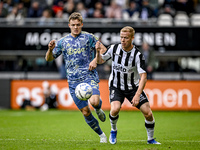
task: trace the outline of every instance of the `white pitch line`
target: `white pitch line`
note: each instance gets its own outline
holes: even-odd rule
[[[200,143],[200,139],[199,141],[194,141],[186,140],[188,141],[178,140],[163,140],[166,142],[178,142],[182,143],[187,142]],[[137,141],[142,142],[147,141],[145,140],[119,140],[117,141],[120,141],[124,142],[122,141],[129,142],[139,142]]]
[[[164,140],[164,144],[166,142],[172,142],[185,143],[189,143],[187,142],[194,143],[200,143],[200,141],[195,141],[191,140],[193,141],[189,140],[186,141],[182,140]],[[0,141],[27,141],[32,140],[30,139],[0,139]],[[147,140],[119,140],[117,141],[124,142],[144,142]],[[60,139],[37,139],[40,140],[55,141],[64,141]],[[65,141],[76,141],[78,140],[63,140]],[[82,140],[85,141],[94,141],[92,140]],[[35,139],[31,139],[33,140],[35,140]]]

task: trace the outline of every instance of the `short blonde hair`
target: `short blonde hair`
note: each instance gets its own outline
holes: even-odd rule
[[[75,13],[72,13],[69,17],[68,21],[70,22],[70,20],[76,20],[76,19],[80,21],[82,24],[83,20],[81,13],[77,12],[73,12]]]
[[[135,30],[130,26],[126,26],[124,27],[119,31],[122,32],[127,32],[131,33],[132,38],[133,37],[135,33]]]

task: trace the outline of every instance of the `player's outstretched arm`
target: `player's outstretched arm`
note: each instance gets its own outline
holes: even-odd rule
[[[46,56],[45,57],[46,61],[50,61],[54,60],[54,58],[52,52],[55,46],[55,40],[51,40],[48,45],[48,51],[46,52]]]
[[[98,40],[95,46],[96,50],[96,60],[97,64],[101,64],[105,62],[102,58],[101,55],[102,54],[108,49],[100,42]]]

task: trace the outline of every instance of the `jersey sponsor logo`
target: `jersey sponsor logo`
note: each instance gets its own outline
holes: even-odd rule
[[[85,51],[85,48],[78,48],[76,49],[71,48],[67,49],[67,51],[68,55],[77,54],[78,53],[79,54]]]
[[[113,67],[113,69],[114,69],[118,71],[124,72],[128,72],[126,71],[128,70],[120,65],[116,66],[115,64]]]
[[[122,67],[124,66],[118,65],[114,65],[113,68],[114,69],[118,71],[131,73],[135,71],[134,70],[135,67],[129,69],[127,68]]]

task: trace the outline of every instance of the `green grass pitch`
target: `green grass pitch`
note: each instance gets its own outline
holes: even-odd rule
[[[99,143],[99,138],[97,134],[93,132],[87,124],[86,124],[82,115],[79,111],[53,110],[42,112],[38,110],[34,111],[16,110],[0,110],[0,149],[3,150],[189,150],[187,149],[196,150],[200,150],[200,112],[171,112],[153,111],[156,122],[155,129],[155,134],[156,140],[162,143],[161,145],[146,145],[146,131],[144,125],[144,118],[140,111],[121,111],[118,123],[118,133],[117,144],[112,145],[108,142],[103,144]],[[99,121],[101,127],[108,137],[110,132],[110,124],[108,116],[109,111],[106,111],[107,120],[103,123]],[[97,116],[93,110],[93,114],[96,118]]]

